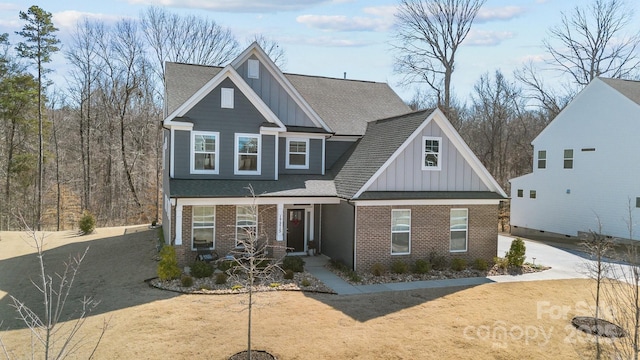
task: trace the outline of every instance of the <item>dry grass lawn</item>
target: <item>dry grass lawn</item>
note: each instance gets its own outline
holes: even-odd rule
[[[572,330],[570,323],[572,316],[581,314],[592,301],[591,284],[588,280],[554,281],[490,284],[480,286],[349,296],[295,292],[259,293],[254,311],[253,348],[267,350],[281,359],[444,359],[468,358],[481,359],[569,359],[585,357],[591,347],[589,338]],[[53,234],[48,239],[48,264],[63,260],[65,255],[91,246],[77,289],[76,300],[83,293],[102,299],[98,312],[89,318],[82,333],[91,342],[105,318],[111,323],[95,356],[99,359],[149,359],[172,358],[197,359],[224,359],[246,347],[246,295],[181,295],[150,288],[142,281],[154,275],[155,232],[124,228],[101,229],[89,237],[80,237],[68,232]],[[17,358],[23,358],[29,347],[29,332],[15,320],[7,293],[38,303],[26,274],[36,265],[33,250],[15,233],[0,233],[0,321],[5,320],[0,337]]]

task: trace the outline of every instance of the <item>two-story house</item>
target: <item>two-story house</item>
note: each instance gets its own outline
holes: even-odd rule
[[[532,142],[534,153],[533,172],[511,180],[511,216],[512,234],[523,236],[541,235],[548,236],[572,237],[591,230],[619,238],[630,238],[629,224],[635,224],[631,238],[640,239],[639,219],[640,215],[640,122],[640,82],[605,78],[596,78],[582,90]]]
[[[216,67],[166,63],[166,115],[164,125],[163,229],[166,241],[175,247],[182,265],[192,261],[198,244],[204,244],[224,255],[234,248],[247,229],[265,235],[269,242],[293,255],[305,254],[310,240],[314,240],[321,252],[359,270],[368,271],[373,263],[389,264],[395,259],[412,260],[425,257],[432,251],[459,256],[490,259],[496,255],[498,203],[506,196],[439,110],[413,111],[384,83],[288,74],[283,73],[255,42],[226,67]],[[250,184],[257,196],[253,198],[247,189]],[[257,205],[257,213],[250,211],[253,204]]]

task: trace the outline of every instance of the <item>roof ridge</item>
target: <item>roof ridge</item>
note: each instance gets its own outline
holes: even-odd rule
[[[192,63],[178,62],[172,61],[165,61],[165,64],[174,64],[181,65],[194,66],[212,68],[220,68],[221,70],[225,66],[213,65],[198,64]]]
[[[376,124],[381,123],[398,120],[405,117],[412,116],[424,113],[428,113],[432,112],[436,109],[434,108],[430,108],[428,109],[416,110],[412,111],[402,114],[391,117],[384,118],[368,121],[369,124],[373,123]]]
[[[307,74],[289,73],[283,73],[285,75],[299,76],[306,77],[323,79],[334,80],[345,81],[358,82],[376,84],[384,84],[388,85],[388,83],[386,82],[382,82],[367,80],[353,79],[349,79],[334,77],[327,76],[311,75]]]

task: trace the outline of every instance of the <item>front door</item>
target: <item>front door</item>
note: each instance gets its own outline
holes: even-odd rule
[[[287,246],[289,252],[304,252],[305,250],[304,242],[305,216],[305,209],[287,209]]]

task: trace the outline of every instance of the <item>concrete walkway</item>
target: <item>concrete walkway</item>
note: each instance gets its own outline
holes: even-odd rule
[[[574,249],[562,248],[552,246],[542,243],[525,239],[527,257],[525,261],[552,267],[551,269],[541,272],[519,275],[506,275],[482,277],[421,281],[406,282],[366,285],[352,285],[333,273],[325,267],[330,258],[323,255],[312,257],[305,257],[305,269],[333,290],[339,295],[347,295],[433,288],[464,286],[472,286],[490,283],[565,279],[586,278],[586,265],[589,261],[585,254]],[[498,239],[498,255],[502,256],[509,249],[512,237],[500,235]]]

